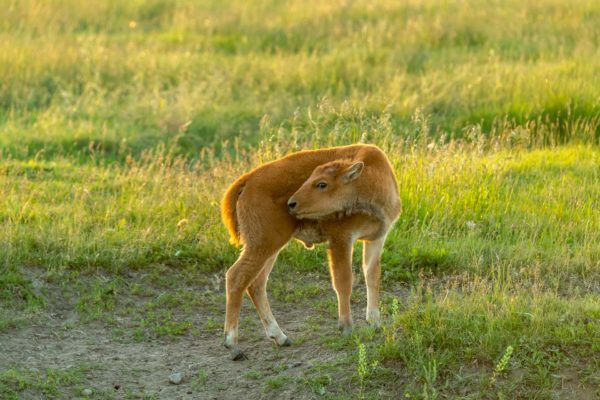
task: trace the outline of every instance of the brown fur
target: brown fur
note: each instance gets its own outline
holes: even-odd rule
[[[238,198],[242,191],[245,183],[242,177],[235,181],[228,189],[224,196],[221,204],[222,212],[222,219],[230,234],[230,243],[238,247],[240,244],[240,239],[237,220],[236,209]]]
[[[371,145],[353,145],[294,153],[263,165],[237,179],[225,193],[222,203],[222,216],[233,244],[245,246],[239,259],[226,273],[227,305],[225,327],[225,345],[230,348],[234,359],[241,359],[245,357],[237,345],[238,321],[243,293],[247,292],[256,307],[268,336],[281,345],[289,345],[289,340],[279,327],[271,312],[266,295],[267,279],[280,249],[293,237],[302,241],[309,249],[315,243],[328,241],[330,266],[333,285],[338,297],[339,325],[345,332],[349,332],[352,324],[349,303],[352,281],[351,259],[353,243],[357,240],[365,241],[363,264],[368,293],[367,319],[378,325],[379,320],[378,310],[379,260],[385,237],[401,211],[397,185],[390,163],[381,149]]]

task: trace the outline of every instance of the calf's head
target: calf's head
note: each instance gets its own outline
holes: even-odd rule
[[[357,197],[357,180],[361,176],[364,166],[364,162],[338,161],[333,161],[317,167],[303,184],[290,198],[287,203],[289,212],[297,218],[318,219],[336,212],[342,211],[354,202]]]

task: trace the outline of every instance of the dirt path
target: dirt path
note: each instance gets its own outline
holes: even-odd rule
[[[278,351],[266,340],[246,342],[245,350],[251,360],[244,362],[230,362],[218,336],[180,337],[175,340],[159,340],[123,343],[110,337],[110,332],[100,326],[89,326],[66,330],[55,324],[34,326],[0,335],[1,368],[35,368],[42,371],[46,368],[65,369],[85,365],[92,367],[86,372],[87,383],[83,385],[109,397],[125,398],[129,395],[165,398],[198,398],[209,399],[270,398],[262,378],[270,376],[286,377],[290,381],[302,376],[316,362],[322,363],[335,360],[341,354],[321,348],[317,351],[307,343]],[[303,391],[291,384],[289,390],[278,391],[278,395],[288,394],[298,398],[315,398],[308,387]],[[172,372],[184,373],[184,381],[179,385],[170,384],[168,378]],[[199,378],[199,371],[205,371],[206,375]],[[254,377],[248,375],[252,370]]]
[[[92,398],[225,399],[257,399],[286,398],[303,399],[322,398],[323,394],[342,395],[350,389],[354,367],[347,362],[349,352],[336,350],[323,344],[323,337],[339,338],[334,320],[318,322],[315,329],[316,312],[308,307],[308,302],[300,307],[293,307],[274,301],[273,307],[281,325],[296,342],[289,348],[278,349],[265,338],[252,305],[246,299],[243,309],[241,329],[241,345],[250,360],[242,362],[229,361],[228,352],[222,345],[222,336],[218,330],[207,331],[202,329],[204,319],[209,315],[216,321],[223,319],[219,311],[209,307],[197,310],[194,317],[195,331],[183,335],[135,340],[130,334],[126,337],[115,335],[115,325],[125,331],[131,324],[130,318],[111,314],[112,322],[99,321],[83,322],[73,303],[56,293],[61,289],[45,287],[52,299],[42,314],[26,325],[0,334],[0,372],[11,369],[30,371],[42,376],[47,368],[66,371],[74,369],[80,371],[84,377],[74,384],[55,382],[60,398],[81,396],[82,390],[89,387],[93,392]],[[184,373],[183,383],[177,385],[169,383],[169,375],[174,372]],[[25,390],[19,394],[27,398],[39,398],[39,392]]]

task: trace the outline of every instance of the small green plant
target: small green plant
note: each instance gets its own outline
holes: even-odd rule
[[[208,316],[204,321],[203,326],[202,326],[205,331],[210,332],[218,332],[222,327],[222,322],[216,318],[211,316]]]
[[[504,372],[511,358],[513,351],[513,347],[509,345],[505,350],[502,356],[496,365],[492,374],[491,381],[493,383],[495,383],[498,376]]]
[[[249,370],[245,375],[245,376],[247,379],[256,380],[260,379],[263,375],[264,374],[260,371],[256,370]]]
[[[282,388],[289,379],[288,377],[284,376],[277,376],[279,377],[268,378],[265,382],[266,387],[270,390],[276,390]]]
[[[324,396],[326,393],[326,387],[331,383],[332,379],[330,375],[325,374],[323,375],[319,375],[315,377],[308,379],[304,379],[304,383],[309,386],[314,393],[320,396]]]
[[[399,302],[397,298],[395,297],[394,297],[390,306],[390,314],[393,322],[394,319],[395,321],[395,319],[399,313]]]
[[[437,369],[437,363],[435,359],[428,361],[423,367],[422,375],[424,380],[422,391],[422,395],[424,399],[428,399],[433,400],[437,399],[438,395],[437,391],[435,388],[435,383],[437,379],[438,374]]]
[[[203,387],[206,383],[208,379],[208,375],[205,369],[201,368],[199,370],[197,375],[192,382],[192,387],[197,390],[198,390]]]
[[[76,309],[85,320],[96,320],[105,316],[115,308],[117,298],[120,293],[121,283],[119,279],[111,280],[102,276],[97,276],[88,284],[81,284],[80,288],[81,292],[76,304]]]
[[[359,381],[360,389],[360,397],[364,399],[364,394],[365,384],[366,380],[378,366],[378,360],[374,360],[369,362],[367,355],[367,351],[365,345],[357,338],[358,355],[357,366],[357,372]]]

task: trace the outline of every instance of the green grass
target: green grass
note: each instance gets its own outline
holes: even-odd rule
[[[72,0],[48,3],[34,1],[12,2],[0,11],[0,146],[10,155],[51,159],[63,154],[85,159],[92,155],[121,159],[163,142],[173,145],[177,152],[197,156],[208,145],[219,153],[225,139],[245,147],[258,143],[259,122],[309,139],[317,121],[320,130],[360,136],[365,130],[347,110],[357,108],[365,117],[386,112],[394,131],[404,136],[413,136],[411,124],[417,110],[430,118],[428,128],[433,134],[461,138],[479,126],[489,135],[505,134],[508,126],[526,126],[546,141],[579,139],[598,142],[599,50],[597,20],[600,8],[596,2],[581,0],[567,3],[555,0],[486,2],[485,8],[475,1],[357,2],[350,3],[297,1],[285,4],[263,0],[229,3],[156,0],[129,3],[116,0],[90,6]]]
[[[20,273],[19,269],[8,269],[2,268],[0,276],[0,332],[17,327],[38,313],[45,306],[45,300],[43,294],[36,290],[32,282]]]
[[[38,393],[48,399],[58,399],[64,397],[64,389],[61,395],[59,388],[63,388],[81,384],[85,381],[85,374],[90,368],[86,366],[75,368],[57,369],[48,368],[43,371],[35,369],[11,369],[0,371],[0,394],[3,399],[21,399],[23,394],[30,396],[34,393]],[[74,393],[79,394],[79,390]]]
[[[592,1],[477,1],[279,2],[261,0],[228,3],[157,0],[84,4],[70,0],[49,2],[9,0],[0,11],[0,331],[10,333],[44,314],[57,297],[39,286],[38,278],[63,290],[60,299],[72,303],[80,324],[103,323],[124,339],[172,338],[220,330],[223,298],[202,289],[220,290],[222,274],[237,256],[219,219],[219,196],[238,175],[259,164],[300,149],[359,142],[378,143],[389,155],[399,180],[404,211],[387,241],[383,259],[385,325],[381,334],[361,328],[353,339],[322,335],[321,344],[345,353],[356,368],[345,393],[333,389],[335,377],[346,368],[337,365],[293,382],[287,375],[264,378],[259,370],[247,372],[270,394],[295,383],[320,396],[353,394],[376,399],[380,388],[407,398],[551,398],[598,391],[600,364],[600,118],[600,4]],[[294,242],[282,253],[270,284],[272,302],[307,309],[307,321],[316,333],[336,314],[322,246],[311,252]],[[0,371],[0,393],[8,397],[31,392],[48,397],[62,397],[52,379],[72,388],[81,382],[80,377],[52,373],[36,375],[16,368]],[[211,384],[204,370],[193,379],[197,387]],[[352,299],[356,315],[365,302],[359,292]],[[199,308],[208,314],[199,322],[190,317]],[[310,340],[310,332],[303,332],[299,344]],[[124,326],[119,318],[134,315]]]

